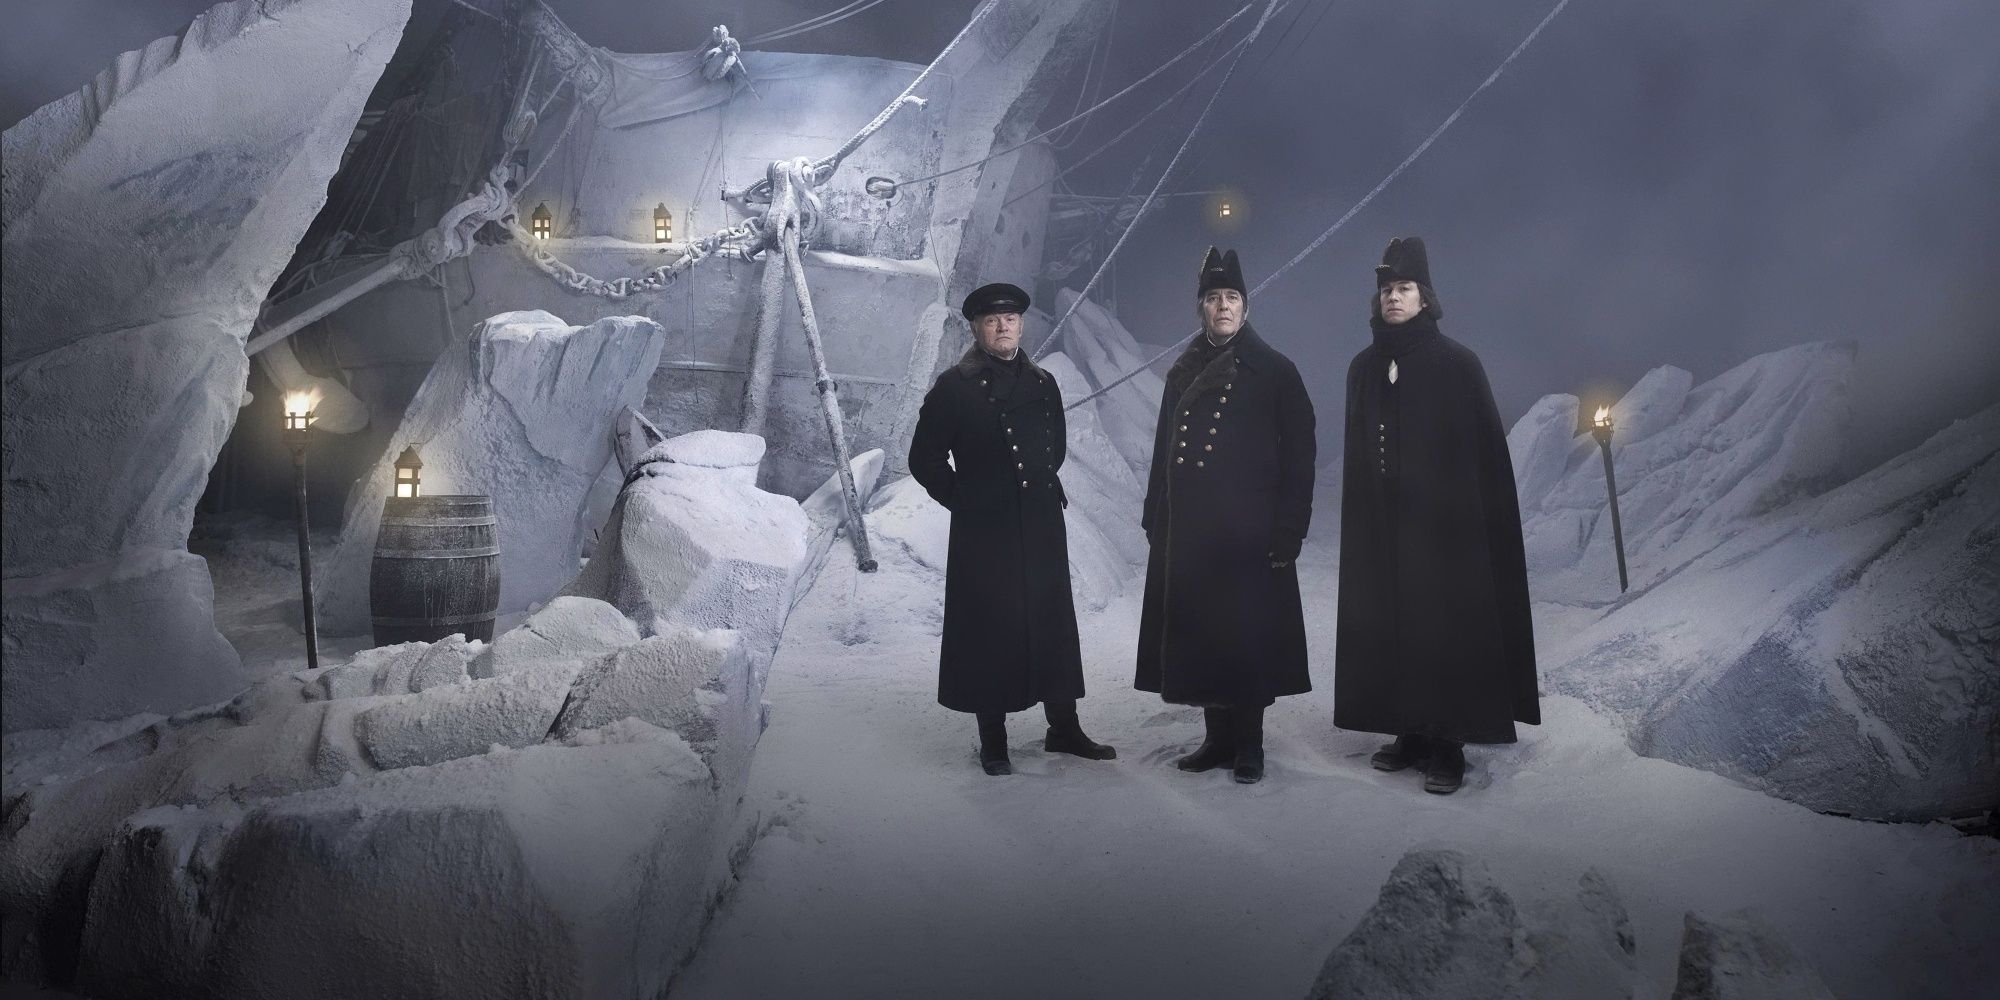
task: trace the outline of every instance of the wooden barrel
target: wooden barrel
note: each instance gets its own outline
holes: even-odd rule
[[[444,495],[386,499],[371,568],[370,593],[374,640],[378,646],[411,641],[435,641],[457,632],[470,639],[491,641],[500,591],[499,546],[491,498],[483,495]]]

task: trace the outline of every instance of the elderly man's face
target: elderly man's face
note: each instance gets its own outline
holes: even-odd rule
[[[1198,301],[1198,310],[1205,332],[1215,339],[1226,339],[1239,331],[1247,316],[1247,301],[1236,289],[1211,289]]]
[[[1400,324],[1416,316],[1423,308],[1420,287],[1416,282],[1405,280],[1397,280],[1382,285],[1378,291],[1378,301],[1382,317],[1389,324]]]
[[[974,320],[972,326],[980,347],[989,353],[1010,360],[1019,347],[1022,325],[1022,314],[1010,312],[983,314]]]

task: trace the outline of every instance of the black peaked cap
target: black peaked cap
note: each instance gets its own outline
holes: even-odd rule
[[[967,295],[963,302],[961,312],[969,322],[983,315],[997,313],[1025,313],[1031,302],[1027,292],[1015,285],[1003,282],[988,284],[975,289]]]

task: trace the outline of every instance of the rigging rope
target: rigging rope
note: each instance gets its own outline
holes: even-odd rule
[[[834,11],[800,22],[789,27],[774,30],[744,41],[745,45],[756,45],[780,40],[822,28],[862,13],[884,1],[880,0],[856,0]]]
[[[548,276],[571,290],[619,300],[640,291],[657,291],[702,260],[719,255],[750,261],[774,246],[779,234],[766,225],[766,216],[760,215],[691,243],[683,256],[674,262],[649,269],[638,276],[604,280],[582,272],[537,246],[537,241],[515,221],[508,227],[531,262]],[[833,154],[809,163],[808,186],[824,183],[844,159],[883,126],[905,105],[926,103],[912,94],[1000,1],[986,0],[961,30],[895,99]],[[772,181],[767,178],[739,192],[724,194],[726,199],[758,200],[772,195]],[[575,121],[581,101],[572,107],[571,119],[534,172],[538,174]],[[526,181],[518,189],[527,190]]]
[[[1234,57],[1201,113],[1190,128],[1189,133],[1167,165],[1123,232],[1042,343],[1031,359],[1039,360],[1058,339],[1063,328],[1092,288],[1102,276],[1168,180],[1181,158],[1192,144],[1219,98],[1226,88],[1243,56],[1280,6],[1284,0],[1269,0],[1265,10]]]
[[[1567,6],[1571,0],[1560,0],[1497,67],[1402,161],[1359,201],[1308,245],[1251,290],[1253,295],[1261,293],[1263,289],[1315,251],[1369,203],[1426,150],[1455,122],[1476,98],[1493,84],[1511,64]],[[1093,392],[1066,406],[1067,411],[1094,400],[1146,370],[1192,340],[1201,331],[1197,330],[1175,342],[1139,366]],[[1054,341],[1053,332],[1047,341]]]
[[[1247,35],[1219,54],[1217,58],[1194,75],[1178,90],[1111,139],[1049,178],[1015,195],[1002,204],[1004,209],[1044,187],[1062,180],[1071,173],[1121,141],[1139,128],[1142,124],[1183,98],[1203,79],[1218,66],[1225,65],[1221,58],[1231,56],[1246,45],[1249,39]],[[1148,159],[1153,154],[1149,150]]]
[[[1078,89],[1077,99],[1072,106],[1072,117],[1079,113],[1086,103],[1099,101],[1109,74],[1111,50],[1120,0],[1112,0],[1112,10],[1107,16],[1107,27],[1100,45],[1094,47],[1090,59],[1086,62],[1084,78]],[[1080,129],[1070,135],[1061,139],[1053,138],[1049,140],[1052,150],[1068,150],[1081,136],[1084,132]]]
[[[926,176],[898,182],[897,187],[933,180],[975,167],[1018,150],[1044,138],[1114,102],[1152,79],[1193,53],[1213,39],[1255,6],[1254,2],[1245,5],[1187,48],[1143,77],[1111,96],[1055,126],[1007,148],[990,154],[983,158]]]

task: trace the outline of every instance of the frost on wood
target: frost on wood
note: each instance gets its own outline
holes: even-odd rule
[[[261,302],[321,205],[367,97],[400,39],[409,0],[234,0],[206,10],[183,32],[122,56],[84,89],[42,108],[4,133],[4,202],[0,202],[0,378],[7,528],[0,553],[5,575],[3,729],[10,731],[182,708],[227,696],[246,682],[234,652],[215,630],[206,564],[185,552],[195,504],[236,415],[246,380],[245,342]],[[257,80],[259,85],[217,99],[218,80]]]

